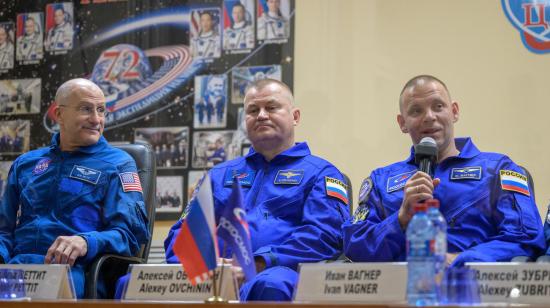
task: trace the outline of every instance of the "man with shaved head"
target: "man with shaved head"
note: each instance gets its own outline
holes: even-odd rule
[[[448,223],[447,234],[447,263],[453,266],[461,266],[466,262],[501,262],[508,261],[517,256],[535,257],[544,251],[545,245],[541,221],[535,202],[533,189],[530,185],[525,171],[504,154],[481,152],[469,138],[455,138],[454,125],[459,119],[459,104],[452,99],[446,84],[434,76],[420,75],[409,80],[402,89],[399,99],[400,112],[397,116],[397,122],[401,131],[411,137],[413,145],[417,145],[423,138],[430,137],[436,142],[438,152],[436,165],[434,169],[434,178],[419,169],[415,161],[414,146],[408,159],[375,170],[364,181],[360,190],[359,205],[352,219],[343,225],[344,247],[346,256],[357,262],[388,261],[402,261],[406,259],[405,231],[413,215],[412,210],[414,204],[434,197],[441,201],[440,210]]]
[[[245,119],[248,137],[252,145],[247,155],[217,165],[209,171],[214,199],[216,218],[219,218],[230,197],[233,181],[239,181],[242,188],[244,206],[251,236],[252,249],[258,275],[243,285],[241,291],[241,300],[267,300],[286,301],[291,300],[297,277],[297,268],[299,263],[336,259],[342,252],[340,228],[344,220],[349,217],[347,188],[343,175],[329,162],[312,155],[306,142],[295,143],[294,129],[300,122],[300,110],[295,105],[291,90],[282,82],[270,78],[254,82],[247,90],[244,101]],[[172,228],[165,242],[168,263],[180,263],[172,248],[182,224],[184,216]]]
[[[84,296],[84,268],[101,254],[110,253],[129,256],[133,256],[148,239],[149,235],[141,186],[138,179],[135,161],[125,152],[110,146],[102,135],[106,116],[105,98],[100,88],[91,81],[84,79],[72,79],[60,86],[57,92],[55,113],[59,126],[59,132],[53,136],[50,146],[31,151],[20,156],[15,160],[9,172],[8,181],[0,209],[0,263],[22,264],[69,264],[78,299]],[[100,294],[106,290],[98,290]]]

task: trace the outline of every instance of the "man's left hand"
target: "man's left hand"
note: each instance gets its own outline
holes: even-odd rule
[[[44,263],[47,264],[68,264],[71,266],[73,266],[77,258],[80,257],[85,256],[87,252],[87,243],[85,239],[80,236],[59,236],[50,247],[47,252]]]

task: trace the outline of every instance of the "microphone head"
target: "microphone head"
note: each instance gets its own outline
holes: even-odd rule
[[[427,146],[431,146],[437,148],[437,145],[435,140],[431,137],[426,137],[422,138],[419,144],[421,144]]]
[[[437,160],[438,150],[436,142],[433,138],[429,137],[424,137],[415,147],[415,160],[417,163],[422,159],[428,159],[433,162],[435,163]]]

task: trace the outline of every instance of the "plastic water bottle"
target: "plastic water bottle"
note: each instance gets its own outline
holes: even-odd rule
[[[435,245],[435,229],[433,224],[426,214],[427,208],[427,204],[423,203],[418,203],[413,206],[415,214],[409,223],[406,233],[408,271],[407,292],[407,300],[409,305],[420,306],[428,306],[437,305],[437,294],[435,280],[435,259],[434,255]]]
[[[439,210],[440,204],[437,199],[430,199],[425,202],[428,208],[427,215],[433,224],[435,229],[435,246],[434,250],[435,264],[435,276],[436,288],[438,296],[438,300],[440,304],[445,295],[443,294],[442,283],[444,276],[446,264],[447,242],[447,224],[445,219]]]

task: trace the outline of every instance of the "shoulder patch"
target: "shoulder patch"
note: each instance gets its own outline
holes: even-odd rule
[[[279,184],[296,185],[300,184],[303,178],[304,174],[304,170],[279,170],[276,175],[274,182],[275,185]]]
[[[363,221],[367,218],[370,211],[370,207],[363,203],[361,203],[354,213],[353,215],[353,219],[352,223],[357,223]]]
[[[345,203],[347,205],[349,204],[349,200],[347,192],[347,185],[341,181],[337,179],[325,176],[325,180],[326,192],[327,195],[338,199]]]
[[[373,185],[371,177],[367,177],[369,178],[364,179],[359,192],[359,204],[362,204],[367,202],[373,187]]]
[[[389,177],[387,181],[387,193],[399,190],[405,186],[407,180],[414,175],[417,171],[418,170],[414,170],[407,172],[403,173],[393,176]]]
[[[133,172],[127,172],[119,174],[122,186],[124,192],[128,192],[132,191],[137,192],[141,192],[142,194],[142,189],[140,181],[139,176],[137,173]]]
[[[530,193],[528,185],[528,180],[526,176],[518,172],[510,170],[500,170],[500,176],[501,186],[503,190],[518,192],[528,196],[530,196]]]
[[[451,180],[480,180],[482,175],[482,170],[481,166],[473,166],[471,167],[457,168],[453,168],[451,172]]]

